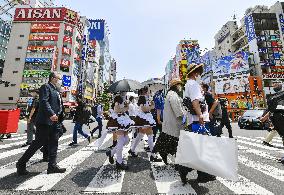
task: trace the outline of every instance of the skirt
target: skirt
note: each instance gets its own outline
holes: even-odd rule
[[[153,117],[153,115],[149,112],[150,113],[139,112],[137,116],[135,116],[139,119],[137,119],[138,123],[137,121],[137,126],[144,127],[152,127],[156,126],[156,122]]]
[[[161,133],[157,140],[155,144],[154,151],[155,152],[159,152],[161,154],[168,154],[175,155],[177,151],[178,143],[179,139],[178,138],[167,134],[163,132],[161,132]]]
[[[135,122],[126,114],[120,114],[116,116],[111,116],[108,122],[107,123],[107,127],[106,127],[108,132],[113,132],[119,130],[123,130],[128,131],[128,130],[131,126],[135,125]]]

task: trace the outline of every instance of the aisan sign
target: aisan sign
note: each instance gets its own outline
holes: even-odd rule
[[[14,21],[21,21],[19,22],[26,21],[65,21],[72,24],[77,24],[80,17],[79,17],[78,13],[68,9],[64,8],[17,8],[15,11]]]

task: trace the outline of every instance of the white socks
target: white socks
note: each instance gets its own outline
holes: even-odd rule
[[[151,154],[152,152],[154,147],[153,138],[153,133],[152,135],[148,135],[148,143],[150,150]]]
[[[140,133],[138,133],[137,137],[134,139],[131,147],[131,151],[134,152],[135,152],[135,150],[141,140],[144,136],[144,134]]]

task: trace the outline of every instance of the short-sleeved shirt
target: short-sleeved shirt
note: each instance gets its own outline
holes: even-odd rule
[[[185,97],[189,97],[191,100],[192,101],[197,100],[204,101],[205,98],[202,92],[202,89],[199,83],[194,80],[189,79],[186,84],[185,87]],[[199,121],[199,117],[197,115],[193,115],[188,112],[188,119],[189,125],[193,123],[191,122]],[[209,122],[210,121],[209,118],[208,107],[207,105],[206,111],[202,113],[203,117],[205,122]]]

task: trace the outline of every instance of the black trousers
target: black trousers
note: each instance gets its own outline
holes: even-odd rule
[[[57,153],[58,147],[58,142],[59,138],[62,133],[59,128],[59,124],[56,124],[52,125],[38,125],[36,126],[37,130],[36,132],[35,139],[28,148],[18,162],[21,165],[25,165],[29,160],[36,152],[39,149],[43,146],[45,146],[48,151],[48,155],[49,159],[48,167],[54,167],[56,164]]]
[[[225,122],[221,122],[220,128],[222,132],[222,130],[225,125],[228,130],[229,136],[232,137],[232,129],[231,125],[229,121]]]

